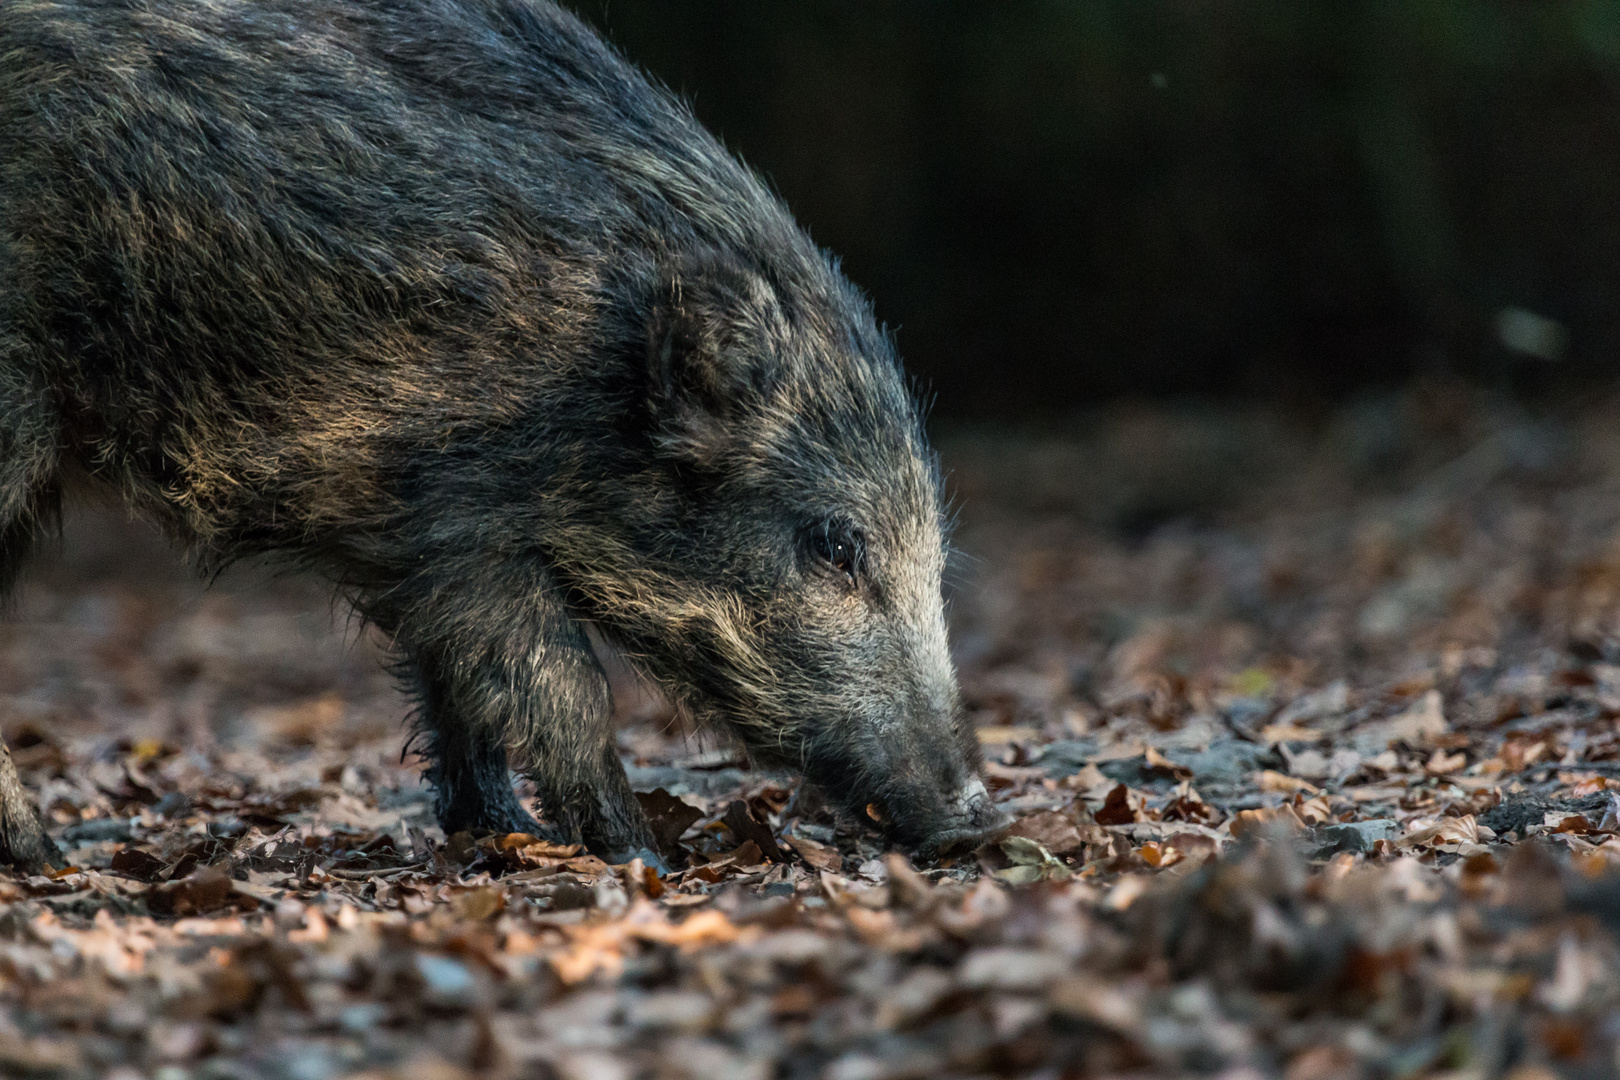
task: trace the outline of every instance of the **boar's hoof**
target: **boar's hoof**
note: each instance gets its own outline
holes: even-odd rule
[[[43,819],[36,805],[23,787],[8,749],[0,739],[0,865],[11,865],[25,872],[39,871],[48,865],[63,865],[61,854],[45,830]]]
[[[671,872],[669,867],[659,854],[645,847],[608,852],[602,860],[610,865],[623,865],[639,858],[645,866],[654,870],[661,876],[667,875]]]
[[[59,866],[64,864],[60,851],[47,834],[38,818],[31,815],[19,821],[0,820],[0,866],[10,865],[26,873],[38,872],[51,865]]]

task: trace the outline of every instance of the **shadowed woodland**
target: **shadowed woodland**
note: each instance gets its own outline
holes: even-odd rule
[[[91,501],[70,508],[62,540],[33,563],[0,629],[0,725],[69,865],[31,876],[0,872],[0,1076],[56,1077],[659,1080],[940,1077],[1505,1078],[1606,1078],[1620,1073],[1620,402],[1612,371],[1620,342],[1620,10],[1609,4],[801,4],[615,2],[581,9],[761,170],[872,297],[935,406],[932,424],[958,520],[947,584],[954,654],[995,802],[1017,820],[1008,835],[951,861],[915,864],[791,776],[758,771],[612,663],[620,756],[674,866],[666,876],[523,835],[442,835],[416,759],[399,755],[409,708],[381,666],[386,646],[306,579],[245,565],[202,583],[146,525]]]

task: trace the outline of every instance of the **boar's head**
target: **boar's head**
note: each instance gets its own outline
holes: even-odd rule
[[[916,406],[891,347],[860,295],[827,263],[791,282],[720,260],[686,266],[667,283],[647,337],[645,399],[639,402],[649,462],[633,490],[603,517],[624,531],[595,549],[619,553],[620,565],[599,576],[592,612],[645,670],[700,720],[736,734],[758,762],[796,769],[850,811],[877,820],[895,841],[926,855],[971,846],[1006,824],[976,773],[980,758],[975,734],[964,718],[947,641],[941,586],[945,555],[939,477]]]

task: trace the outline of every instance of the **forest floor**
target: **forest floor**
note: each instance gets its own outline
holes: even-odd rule
[[[956,654],[996,799],[1019,819],[1009,836],[947,866],[913,866],[856,821],[837,818],[790,777],[755,773],[725,745],[685,731],[657,697],[617,678],[623,759],[684,869],[665,878],[522,837],[443,837],[414,761],[399,757],[406,706],[380,668],[380,647],[310,582],[234,571],[205,591],[150,534],[106,510],[74,513],[62,551],[35,566],[0,632],[0,722],[70,864],[44,876],[0,876],[0,1076],[319,1079],[341,1076],[898,1080],[923,1077],[1542,1078],[1620,1075],[1620,405],[1606,397],[1533,412],[1460,387],[1436,384],[1306,417],[1240,406],[1112,407],[1058,429],[951,429],[940,440],[962,517],[951,584]]]

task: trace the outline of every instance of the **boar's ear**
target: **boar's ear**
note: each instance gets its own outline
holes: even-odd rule
[[[776,365],[773,361],[787,333],[787,323],[775,291],[760,275],[730,261],[706,260],[685,262],[665,276],[648,327],[649,412],[656,427],[655,440],[662,449],[701,461],[710,460],[721,451],[749,406],[770,395]]]

